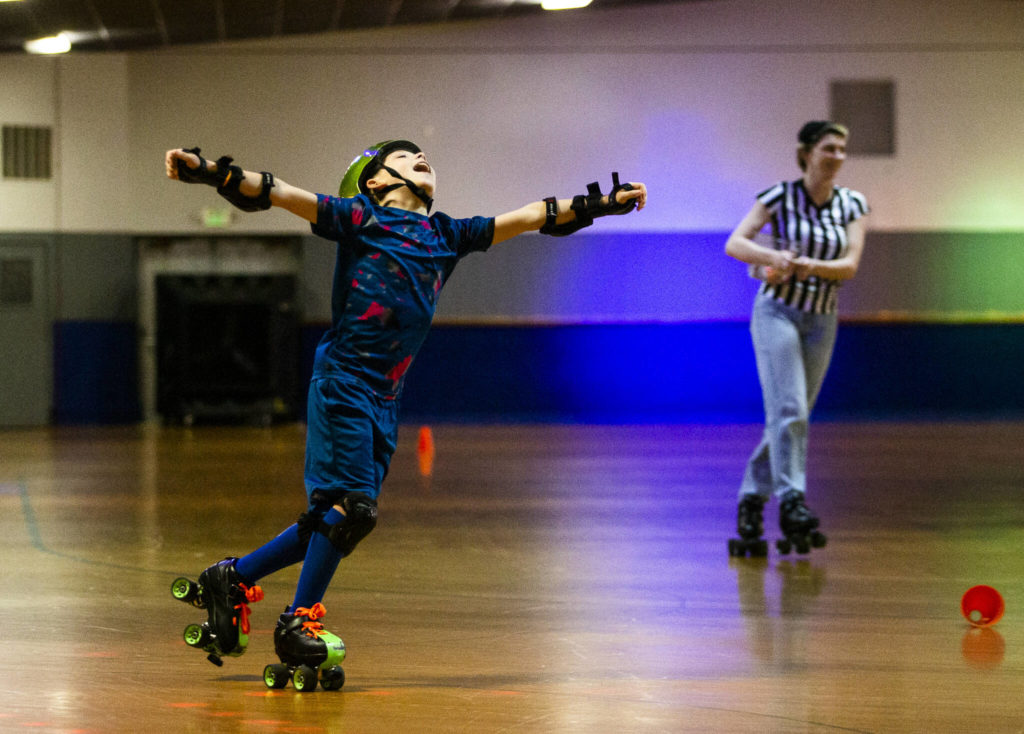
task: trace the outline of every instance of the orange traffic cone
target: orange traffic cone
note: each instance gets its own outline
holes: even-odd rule
[[[427,425],[420,428],[417,445],[417,454],[419,465],[420,474],[426,478],[432,475],[435,453],[435,446],[431,430]]]

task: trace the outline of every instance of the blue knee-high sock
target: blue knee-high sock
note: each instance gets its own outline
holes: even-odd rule
[[[250,585],[262,578],[302,560],[306,553],[306,545],[300,538],[297,524],[293,524],[279,535],[264,545],[238,560],[235,571]]]
[[[321,601],[343,555],[321,532],[314,532],[308,547],[299,580],[293,605],[291,611],[301,608],[309,608]],[[324,517],[324,522],[330,525],[343,521],[345,515],[332,508]]]

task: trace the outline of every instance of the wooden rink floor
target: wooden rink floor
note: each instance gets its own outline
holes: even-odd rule
[[[162,428],[157,426],[0,430],[0,630],[0,732],[413,732],[557,733],[768,732],[1024,732],[1024,423],[821,423],[812,425],[809,504],[821,515],[830,544],[807,557],[770,555],[767,560],[729,559],[737,483],[761,427],[754,425],[608,426],[433,426],[437,454],[432,478],[420,477],[416,456],[417,426],[407,425],[381,498],[379,526],[340,566],[326,597],[326,626],[346,640],[346,684],[340,692],[268,691],[260,676],[273,656],[273,622],[293,596],[298,566],[261,581],[267,599],[252,606],[253,637],[248,652],[218,668],[182,641],[183,626],[206,615],[172,599],[168,588],[176,575],[194,575],[225,555],[242,555],[284,529],[302,510],[303,426]],[[995,627],[976,631],[959,615],[960,596],[975,583],[1001,590],[1007,613]],[[778,537],[774,501],[767,507],[768,538]]]

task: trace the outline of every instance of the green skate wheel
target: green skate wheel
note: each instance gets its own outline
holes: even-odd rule
[[[293,687],[299,692],[310,692],[314,691],[318,682],[318,670],[307,665],[300,665],[294,672],[292,676]]]
[[[212,641],[212,633],[204,622],[203,624],[189,624],[184,630],[183,636],[186,643],[190,646],[200,648],[206,647]]]
[[[334,666],[322,672],[320,681],[323,688],[330,691],[339,690],[344,685],[345,679],[345,675],[343,669],[339,666]]]
[[[188,603],[200,609],[205,609],[205,604],[201,592],[201,588],[198,583],[194,582],[187,578],[183,577],[179,577],[172,582],[171,589],[172,596],[176,599],[185,603]]]
[[[183,577],[179,577],[174,580],[171,585],[171,592],[175,599],[185,602],[189,602],[192,595],[192,584],[190,580]]]
[[[281,689],[286,686],[289,679],[289,670],[286,665],[278,663],[279,664],[270,664],[265,667],[263,674],[263,680],[267,687],[273,689]]]

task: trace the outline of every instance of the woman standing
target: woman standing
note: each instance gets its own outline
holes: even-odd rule
[[[800,554],[825,544],[825,536],[816,530],[820,521],[805,505],[808,421],[831,359],[837,324],[837,298],[840,284],[856,275],[863,249],[867,203],[861,194],[834,183],[846,156],[847,128],[829,121],[810,121],[798,133],[797,161],[803,177],[778,183],[758,194],[754,205],[732,233],[726,244],[726,254],[750,265],[753,274],[763,280],[752,311],[751,330],[765,410],[765,430],[748,463],[739,493],[738,522],[739,540],[729,540],[730,555],[765,555],[768,547],[762,537],[764,505],[773,493],[779,500],[780,527],[784,538],[776,543],[783,554],[794,545]],[[770,223],[772,245],[759,244],[754,238]]]

